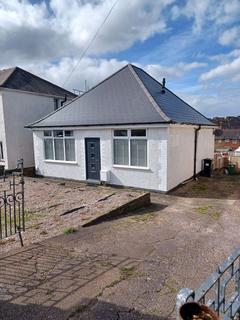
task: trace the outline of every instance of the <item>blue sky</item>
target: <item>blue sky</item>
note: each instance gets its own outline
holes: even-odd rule
[[[91,47],[82,60],[78,64],[79,58],[113,4],[114,0],[50,0],[46,1],[38,0],[0,0],[0,47],[1,53],[0,68],[5,68],[17,65],[69,89],[84,89],[86,79],[87,86],[91,87],[120,68],[127,63],[132,63],[140,66],[160,81],[165,77],[167,81],[167,87],[207,116],[234,115],[240,115],[240,0],[132,0],[125,1],[119,0],[109,18]]]

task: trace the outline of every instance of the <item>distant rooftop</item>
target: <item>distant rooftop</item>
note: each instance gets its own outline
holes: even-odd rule
[[[234,140],[239,140],[240,138],[240,129],[222,129],[221,132],[223,134],[215,136],[215,139],[218,140],[227,140],[225,139]]]
[[[29,72],[18,67],[0,70],[0,89],[3,88],[12,89],[29,92],[44,94],[63,97],[66,95],[70,98],[75,98],[76,96],[75,94],[56,85]]]
[[[144,124],[165,123],[175,123],[213,126],[214,124],[203,115],[180,98],[148,74],[143,70],[133,65],[129,64],[124,67],[91,89],[53,113],[28,126],[29,127],[89,126],[110,125]]]

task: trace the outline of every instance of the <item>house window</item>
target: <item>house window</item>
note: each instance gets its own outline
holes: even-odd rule
[[[45,159],[47,160],[68,161],[75,161],[75,140],[73,135],[73,131],[53,130],[47,130],[45,131],[44,132],[44,145]]]
[[[1,161],[4,160],[3,149],[3,145],[1,141],[0,144],[0,159]]]
[[[133,130],[114,130],[114,137],[113,141],[114,153],[114,164],[119,165],[139,167],[147,167],[147,146],[146,129],[135,129]]]

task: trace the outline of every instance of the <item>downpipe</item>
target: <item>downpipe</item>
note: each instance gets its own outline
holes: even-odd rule
[[[198,132],[200,131],[201,127],[201,125],[199,125],[198,128],[195,128],[194,135],[194,166],[193,179],[197,181],[198,180],[196,170],[197,170],[196,166],[197,168],[197,153],[198,137]]]

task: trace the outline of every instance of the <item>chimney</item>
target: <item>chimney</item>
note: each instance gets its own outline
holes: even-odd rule
[[[162,94],[165,94],[165,86],[166,82],[165,78],[163,78],[162,85],[162,92],[161,90]]]

